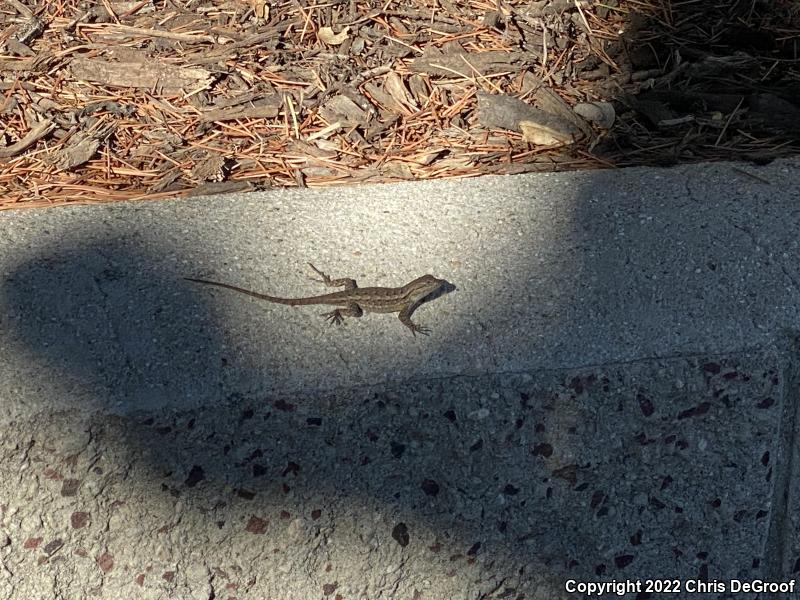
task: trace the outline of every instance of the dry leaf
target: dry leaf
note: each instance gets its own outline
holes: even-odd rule
[[[615,111],[613,105],[607,102],[591,102],[589,103],[579,103],[574,106],[575,113],[587,120],[594,123],[603,129],[610,129],[613,125],[615,121]]]
[[[394,72],[390,72],[387,76],[384,82],[384,90],[390,94],[397,102],[414,110],[418,110],[418,108],[405,86],[400,75]]]
[[[575,137],[567,130],[557,127],[551,127],[543,122],[525,121],[519,121],[519,127],[522,132],[522,138],[524,142],[530,143],[536,145],[542,145],[571,144],[575,142]]]
[[[255,16],[260,19],[267,20],[269,19],[269,5],[267,0],[251,0],[251,3]]]
[[[350,27],[346,26],[339,34],[334,34],[332,27],[324,27],[320,28],[317,34],[318,39],[324,43],[330,45],[339,45],[349,38]]]

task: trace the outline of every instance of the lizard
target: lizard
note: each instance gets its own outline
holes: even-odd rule
[[[259,293],[229,284],[197,278],[183,278],[189,281],[228,289],[270,302],[293,306],[318,305],[333,305],[341,307],[322,314],[330,324],[341,324],[345,317],[361,317],[364,312],[387,313],[399,312],[399,319],[411,332],[415,337],[417,333],[428,335],[430,330],[411,321],[411,316],[421,303],[453,290],[454,286],[445,280],[439,279],[428,273],[400,287],[369,287],[359,288],[355,280],[350,278],[333,279],[318,269],[312,263],[307,264],[322,278],[321,282],[330,287],[345,287],[340,291],[316,296],[297,298],[282,298]]]

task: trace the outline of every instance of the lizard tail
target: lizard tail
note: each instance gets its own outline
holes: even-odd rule
[[[266,295],[228,284],[208,280],[184,277],[184,279],[192,282],[224,288],[248,295],[259,299],[275,303],[289,305],[297,305],[301,303],[296,299],[283,298]]]

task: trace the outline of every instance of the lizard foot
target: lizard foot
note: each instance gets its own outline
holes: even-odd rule
[[[323,283],[328,286],[332,286],[332,279],[326,274],[318,269],[312,264],[309,261],[308,265],[323,279],[318,279],[310,278],[311,279]]]
[[[344,320],[340,310],[339,309],[324,313],[320,314],[331,324],[341,325]]]
[[[411,324],[414,326],[408,327],[416,338],[416,333],[421,333],[419,334],[428,336],[431,330],[429,328],[415,324]]]

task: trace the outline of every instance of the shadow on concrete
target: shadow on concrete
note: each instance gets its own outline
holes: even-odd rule
[[[178,499],[209,517],[207,526],[255,535],[297,515],[320,527],[333,527],[346,544],[406,549],[436,566],[443,578],[460,580],[491,597],[519,598],[534,580],[552,598],[560,597],[567,575],[583,581],[656,577],[752,579],[782,570],[766,550],[774,458],[781,455],[781,360],[743,358],[735,354],[763,343],[752,332],[775,330],[788,319],[769,308],[797,306],[797,269],[781,256],[794,256],[793,237],[762,237],[757,231],[785,231],[780,220],[798,218],[791,210],[756,214],[719,209],[728,221],[697,217],[696,208],[717,192],[713,183],[685,176],[685,183],[608,196],[614,173],[588,174],[572,205],[540,212],[541,202],[503,222],[522,234],[502,259],[529,297],[508,293],[505,305],[493,301],[493,281],[477,281],[458,292],[492,337],[499,315],[537,337],[520,337],[508,355],[495,354],[486,376],[432,379],[398,368],[407,385],[364,385],[328,395],[300,388],[294,396],[268,394],[270,373],[242,351],[214,296],[181,280],[187,273],[164,267],[164,258],[182,251],[109,234],[89,241],[79,233],[52,241],[7,274],[1,290],[10,308],[3,327],[46,383],[40,393],[66,398],[87,398],[87,407],[125,414],[121,421],[100,415],[95,423],[143,477],[138,485],[169,512]],[[709,74],[690,90],[652,91],[637,99],[635,107],[643,119],[699,108],[732,113],[740,99],[701,87],[736,80],[731,70]],[[788,101],[785,81],[767,81],[747,95],[751,118],[765,99]],[[532,357],[553,368],[596,364],[581,372],[553,371],[532,377],[517,373]],[[766,273],[757,297],[742,273]],[[308,367],[323,379],[341,356]],[[460,335],[432,339],[442,357]],[[651,55],[655,67],[670,60],[667,44]],[[716,46],[684,55],[705,63]],[[751,39],[781,53],[787,48],[757,36]],[[708,347],[724,349],[729,356],[699,356]],[[278,548],[290,538],[273,534],[271,543]],[[652,259],[666,247],[669,263]]]
[[[520,228],[521,240],[504,258],[518,270],[510,279],[536,277],[542,294],[559,289],[560,297],[532,302],[512,290],[505,305],[489,302],[486,285],[458,286],[466,304],[482,308],[481,320],[489,327],[508,318],[519,328],[503,333],[517,340],[512,353],[495,356],[490,375],[426,380],[408,371],[406,385],[363,386],[326,395],[306,389],[285,397],[263,392],[266,374],[234,356],[225,317],[207,292],[181,280],[163,261],[177,251],[108,235],[87,242],[81,234],[52,241],[8,274],[2,291],[10,309],[6,322],[10,335],[54,388],[43,393],[94,399],[96,408],[115,410],[124,403],[122,424],[109,416],[105,443],[119,445],[144,481],[145,492],[169,507],[179,499],[208,516],[208,526],[257,533],[267,526],[279,531],[283,513],[340,524],[337,534],[352,544],[383,544],[412,551],[441,566],[443,577],[482,577],[481,589],[506,590],[510,596],[536,581],[556,597],[567,574],[580,579],[666,576],[696,577],[759,576],[768,565],[765,553],[773,457],[778,455],[782,404],[780,359],[737,355],[754,341],[740,323],[752,314],[769,314],[772,303],[791,307],[795,292],[787,288],[780,256],[793,240],[773,238],[764,264],[754,263],[753,239],[787,213],[746,214],[747,223],[707,222],[697,216],[691,195],[714,182],[666,185],[646,201],[637,194],[606,196],[614,188],[613,173],[588,174],[571,207],[513,215],[504,224]],[[512,373],[530,355],[544,356],[562,367],[597,364],[580,372]],[[762,299],[736,274],[755,270],[765,276]],[[677,246],[660,266],[644,249]],[[697,356],[714,339],[728,356]],[[705,256],[693,253],[703,235],[712,236]],[[379,523],[363,541],[360,520]],[[540,236],[558,235],[560,245],[542,246]],[[721,312],[716,319],[699,319],[710,305]],[[357,524],[344,534],[340,523],[349,518]],[[575,339],[583,340],[581,359],[576,359]],[[289,542],[281,535],[272,536],[276,548]],[[432,339],[446,352],[449,339]],[[242,506],[254,517],[240,522]],[[538,331],[538,337],[519,336],[519,331]],[[677,303],[674,289],[685,290]]]
[[[119,240],[126,234],[120,233],[119,237],[102,236],[87,243],[80,234],[55,240],[9,274],[2,287],[15,318],[10,332],[46,371],[45,376],[56,390],[84,392],[92,398],[96,407],[119,412],[135,411],[139,406],[163,405],[169,399],[201,398],[220,387],[225,365],[220,353],[223,343],[202,320],[214,314],[208,298],[195,293],[183,282],[158,269],[164,258],[130,241]]]

